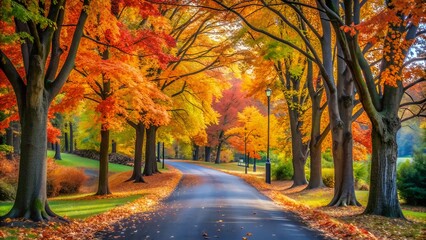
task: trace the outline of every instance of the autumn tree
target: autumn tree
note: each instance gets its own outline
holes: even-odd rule
[[[163,16],[168,19],[171,25],[167,32],[176,42],[175,54],[176,59],[170,62],[164,69],[156,68],[152,69],[151,81],[155,83],[158,89],[171,98],[172,104],[168,107],[171,118],[169,126],[162,126],[163,131],[169,132],[175,139],[187,142],[205,129],[207,125],[216,122],[217,114],[211,106],[214,99],[221,97],[222,90],[229,85],[224,77],[226,72],[225,67],[228,60],[225,56],[232,56],[232,39],[224,27],[224,14],[215,15],[210,10],[203,10],[187,5],[174,5],[160,4],[160,10]],[[155,161],[155,140],[150,140],[148,152],[154,152],[145,161]],[[158,126],[153,126],[153,136],[157,130]]]
[[[147,58],[159,65],[165,64],[172,58],[162,50],[169,48],[175,42],[161,30],[156,31],[149,28],[144,28],[142,23],[150,17],[155,21],[155,15],[160,15],[156,6],[148,2],[116,1],[103,1],[98,7],[104,11],[98,12],[96,16],[90,19],[88,25],[89,29],[84,36],[84,51],[78,55],[79,61],[75,68],[75,73],[70,80],[72,84],[67,92],[76,94],[68,94],[74,99],[84,99],[89,100],[88,106],[96,110],[99,114],[97,120],[100,124],[101,132],[99,181],[97,195],[110,194],[108,183],[108,154],[110,130],[122,128],[122,124],[126,121],[130,122],[136,119],[135,127],[138,131],[135,151],[137,155],[135,167],[140,167],[142,149],[141,145],[141,127],[139,120],[143,123],[141,113],[148,112],[155,105],[154,98],[165,99],[161,96],[157,97],[156,88],[142,77],[140,66],[140,59],[147,55]],[[136,23],[129,20],[134,18],[134,14],[140,14],[141,18],[136,20],[138,28],[131,27]],[[139,175],[134,177],[136,181],[144,181],[138,172],[134,172]]]
[[[319,1],[319,4],[327,15],[332,21],[337,38],[342,48],[342,53],[352,74],[362,105],[372,124],[372,158],[370,191],[368,204],[364,213],[399,218],[403,217],[398,198],[396,183],[396,171],[397,149],[396,134],[401,125],[401,120],[398,114],[401,107],[416,104],[423,104],[426,100],[413,101],[401,103],[402,97],[406,91],[424,82],[424,77],[414,74],[417,78],[404,79],[406,71],[405,66],[417,61],[425,59],[409,56],[410,48],[415,46],[416,39],[424,37],[425,31],[421,26],[424,22],[424,10],[426,6],[423,1],[412,1],[408,4],[404,1],[385,1],[384,4],[366,3],[358,1],[344,1],[343,6],[334,1]],[[370,64],[371,55],[364,53],[374,49],[380,53],[379,57],[371,59],[378,62]],[[373,15],[364,15],[363,8],[368,6],[377,9]],[[425,111],[421,108],[414,116],[421,114]]]
[[[335,183],[334,196],[329,205],[333,206],[350,205],[359,205],[355,197],[352,156],[352,137],[351,130],[354,89],[349,71],[342,59],[338,59],[337,70],[337,79],[335,79],[333,56],[338,51],[333,51],[333,42],[330,22],[322,11],[318,12],[316,7],[312,7],[308,4],[305,5],[291,2],[267,1],[262,0],[260,1],[246,1],[233,5],[227,2],[215,1],[220,8],[228,10],[239,16],[244,23],[252,30],[265,35],[274,40],[290,47],[296,50],[302,54],[309,60],[317,65],[324,82],[327,98],[328,109],[333,145],[332,149],[335,166]],[[253,23],[252,18],[253,8],[266,8],[273,17],[277,17],[281,21],[297,35],[303,42],[305,46],[303,48],[293,42],[288,40],[273,32]],[[289,13],[284,9],[288,9],[299,16],[295,19],[290,17]],[[319,31],[311,21],[321,21],[321,27]],[[316,39],[321,47],[317,49],[311,39]],[[300,6],[308,6],[303,9]]]
[[[220,164],[220,155],[223,145],[227,143],[227,141],[231,135],[225,135],[225,132],[235,126],[236,126],[238,118],[238,112],[242,111],[249,103],[249,99],[245,99],[245,96],[241,89],[241,85],[240,80],[234,79],[232,82],[232,86],[230,89],[223,91],[223,97],[219,100],[213,104],[213,107],[220,115],[219,119],[217,124],[212,125],[207,128],[208,140],[208,146],[216,147],[216,152],[215,163]]]
[[[266,151],[267,133],[267,116],[265,116],[254,106],[249,106],[244,108],[242,112],[238,113],[238,117],[237,126],[230,129],[225,132],[225,136],[229,136],[229,144],[240,153],[246,153],[244,154],[253,153],[249,155],[255,158],[260,159],[259,151]],[[273,129],[280,129],[277,127],[277,121],[273,114],[272,116],[271,123]],[[271,145],[276,145],[276,138],[272,138]]]
[[[65,6],[65,1],[30,1],[25,3],[13,1],[2,2],[1,7],[2,14],[1,18],[2,32],[0,56],[0,68],[13,88],[16,98],[22,131],[20,167],[17,194],[13,207],[3,218],[17,218],[22,217],[36,221],[48,220],[52,217],[56,216],[49,207],[46,195],[46,182],[47,118],[49,105],[59,92],[66,81],[74,65],[75,58],[83,32],[83,28],[87,18],[90,0],[82,2],[78,1],[70,1]],[[68,37],[63,35],[64,29],[63,24],[73,24]],[[68,21],[64,21],[66,13]]]

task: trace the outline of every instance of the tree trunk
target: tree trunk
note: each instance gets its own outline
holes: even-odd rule
[[[24,108],[20,110],[22,133],[20,165],[19,166],[19,177],[16,198],[13,206],[9,213],[4,216],[0,219],[13,218],[19,218],[21,217],[35,221],[49,220],[51,217],[56,216],[50,209],[48,205],[46,191],[47,162],[46,161],[47,137],[47,127],[48,97],[44,94],[40,94],[43,96],[39,96],[40,104],[34,104]]]
[[[69,125],[69,132],[70,136],[69,143],[69,152],[72,153],[74,152],[74,135],[72,122],[70,120]]]
[[[396,134],[400,126],[400,120],[396,117],[392,119],[383,118],[383,125],[382,129],[378,129],[373,126],[372,131],[372,153],[371,174],[370,189],[368,203],[364,213],[378,215],[395,218],[404,218],[398,199],[396,182],[397,150]]]
[[[151,176],[155,173],[159,172],[157,166],[155,153],[156,143],[156,131],[157,127],[155,126],[150,126],[146,131],[146,146],[145,165],[143,175],[147,176]]]
[[[11,146],[13,146],[13,129],[10,125],[6,130],[6,145]],[[7,159],[12,160],[13,158],[13,151],[12,151],[10,152],[6,155],[6,157]]]
[[[345,206],[349,205],[360,206],[360,203],[357,201],[355,193],[355,184],[353,170],[353,151],[352,122],[354,87],[352,77],[349,69],[346,65],[343,60],[339,58],[338,63],[338,77],[339,75],[337,90],[339,100],[336,102],[338,109],[341,122],[332,128],[333,148],[333,155],[335,171],[334,172],[334,197],[328,206]]]
[[[308,81],[308,87],[311,100],[312,104],[311,135],[309,144],[310,152],[310,179],[308,184],[307,189],[311,189],[320,188],[325,186],[322,179],[322,152],[321,154],[322,147],[322,143],[327,133],[325,132],[321,134],[321,117],[323,112],[323,108],[321,106],[321,101],[323,94],[323,89],[322,91],[319,81],[317,84],[317,90],[314,89],[313,84],[314,80],[312,74],[312,63],[308,62],[309,66],[308,75],[310,76],[307,81]]]
[[[309,183],[307,187],[307,189],[311,189],[320,188],[325,186],[322,179],[322,168],[321,159],[322,155],[321,150],[321,144],[317,144],[311,140],[310,145],[310,156],[311,160],[310,165],[310,178]]]
[[[210,162],[211,152],[211,147],[209,146],[205,146],[205,162]]]
[[[61,155],[61,147],[59,142],[58,140],[55,144],[55,152],[54,159],[58,160],[62,160]]]
[[[160,159],[161,145],[161,143],[159,142],[157,142],[157,151],[156,152],[157,156],[156,154],[157,158],[157,162],[161,162]]]
[[[136,134],[135,149],[134,164],[132,176],[126,181],[128,181],[134,180],[135,184],[137,182],[145,182],[142,175],[142,169],[141,171],[142,165],[142,159],[143,145],[144,141],[145,129],[144,124],[140,122],[136,125],[135,126]]]
[[[218,143],[216,155],[215,162],[215,164],[220,164],[220,160],[221,150],[222,145],[224,140],[223,141],[224,132],[225,131],[221,130],[218,138]]]
[[[194,151],[193,160],[198,160],[199,158],[199,151],[200,147],[198,145],[194,144],[193,147],[194,147]]]
[[[21,133],[21,127],[19,123],[20,122],[13,121],[15,122],[11,122],[11,124],[13,132],[13,148],[14,146],[13,153],[16,154],[20,155]]]
[[[215,164],[220,164],[220,159],[221,151],[222,143],[221,140],[218,144],[217,149],[215,161]]]
[[[300,129],[300,125],[303,123],[299,119],[300,117],[297,109],[292,109],[289,107],[290,122],[291,132],[291,139],[293,160],[292,160],[294,172],[293,179],[293,183],[292,187],[295,187],[307,184],[304,167],[306,162],[307,156],[307,144],[303,143],[301,130]]]
[[[100,165],[99,170],[99,174],[98,189],[96,195],[107,195],[111,194],[109,187],[108,176],[109,171],[108,170],[108,159],[109,137],[109,130],[102,126],[101,133],[100,153],[100,157],[99,161]]]
[[[65,142],[64,140],[65,147],[64,145],[65,149],[65,152],[69,152],[69,146],[68,137],[68,133],[66,132],[64,132],[64,138]]]
[[[112,153],[117,153],[117,144],[115,140],[112,140],[111,146],[112,146],[111,154]]]

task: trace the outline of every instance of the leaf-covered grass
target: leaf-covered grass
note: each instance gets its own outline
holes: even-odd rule
[[[316,208],[326,206],[331,200],[333,196],[332,189],[321,189],[319,190],[312,190],[306,191],[290,194],[288,194],[289,197],[302,203],[313,208]],[[413,220],[421,221],[426,223],[426,212],[415,211],[411,210],[404,209],[405,207],[403,205],[403,213],[406,218]],[[361,205],[365,207],[368,201],[368,191],[356,191],[357,200],[361,203]]]
[[[95,170],[99,169],[99,161],[86,158],[71,154],[63,153],[61,153],[62,160],[57,160],[56,163],[63,166],[74,167],[90,169],[94,169]],[[132,170],[132,167],[118,164],[110,163],[109,164],[109,171],[112,173],[123,172]],[[54,151],[48,150],[47,154],[49,158],[54,156]]]
[[[143,195],[132,195],[124,197],[115,198],[99,199],[88,199],[78,200],[83,195],[79,195],[69,196],[64,200],[55,200],[49,201],[49,205],[53,211],[57,214],[61,216],[65,216],[74,219],[82,219],[98,214],[105,212],[115,207],[120,206],[133,201],[141,197]],[[0,202],[0,215],[6,214],[12,207],[13,202]]]

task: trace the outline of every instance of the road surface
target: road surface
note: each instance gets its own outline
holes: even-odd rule
[[[97,233],[97,238],[106,239],[114,239],[187,240],[220,239],[225,240],[258,239],[262,240],[307,239],[324,239],[319,232],[310,229],[304,224],[300,222],[296,216],[291,213],[287,212],[239,178],[222,172],[188,163],[176,161],[168,161],[168,163],[183,172],[183,178],[175,191],[165,202],[161,210],[155,213],[135,215],[125,219],[114,225],[114,231]]]

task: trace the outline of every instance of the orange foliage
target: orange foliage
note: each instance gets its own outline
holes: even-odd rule
[[[47,126],[47,138],[48,142],[53,143],[60,142],[59,137],[61,134],[61,130],[55,127],[54,127],[50,121],[48,121]]]
[[[48,197],[52,197],[57,196],[60,194],[65,194],[78,193],[80,186],[86,181],[87,177],[82,169],[76,169],[78,168],[60,166],[55,163],[53,159],[48,159],[47,180],[47,193]]]

